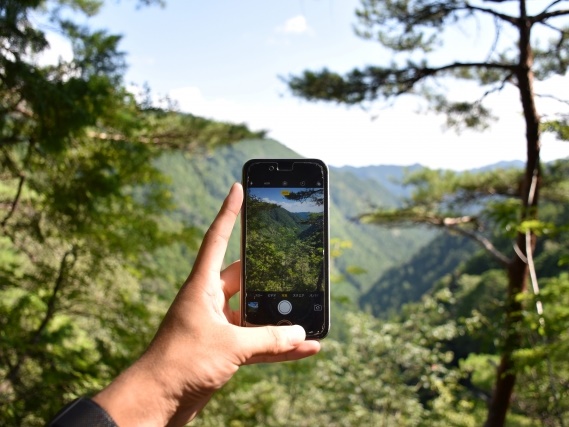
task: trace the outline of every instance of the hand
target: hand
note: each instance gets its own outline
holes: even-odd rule
[[[220,271],[230,235],[240,210],[243,198],[243,190],[240,184],[234,184],[221,209],[205,236],[191,274],[179,292],[148,349],[140,359],[94,398],[113,418],[119,426],[139,425],[183,425],[195,417],[211,397],[213,393],[224,385],[242,365],[261,362],[276,362],[300,359],[317,353],[321,349],[318,341],[305,341],[305,332],[301,326],[274,326],[247,328],[239,326],[239,312],[230,310],[228,301],[240,288],[240,262],[235,262],[223,271]]]

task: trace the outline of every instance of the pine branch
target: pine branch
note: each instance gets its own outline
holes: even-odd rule
[[[412,209],[408,209],[400,211],[379,212],[360,215],[358,218],[368,223],[388,223],[405,225],[422,224],[455,232],[474,241],[484,249],[497,261],[502,265],[506,266],[510,263],[509,259],[494,246],[490,240],[479,233],[475,231],[465,228],[464,225],[473,224],[475,225],[479,222],[477,217],[468,215],[457,217],[450,217],[440,216],[433,214],[418,212]]]

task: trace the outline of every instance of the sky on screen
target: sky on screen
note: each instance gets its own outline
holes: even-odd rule
[[[323,207],[318,205],[309,199],[301,202],[288,200],[284,195],[289,192],[306,190],[306,188],[259,188],[253,187],[248,190],[250,195],[258,198],[267,203],[274,203],[290,212],[310,212],[315,213],[322,212]]]
[[[182,111],[220,120],[246,123],[254,130],[268,130],[268,135],[304,156],[319,158],[334,166],[386,164],[407,165],[418,163],[435,168],[467,169],[506,160],[521,160],[525,158],[524,128],[518,95],[512,87],[488,98],[498,120],[485,132],[464,131],[460,135],[444,129],[444,118],[424,111],[424,103],[418,98],[404,97],[389,105],[373,105],[367,109],[322,103],[311,103],[293,97],[281,78],[299,73],[306,69],[318,70],[324,67],[340,72],[367,65],[387,65],[392,56],[373,42],[363,40],[354,35],[355,11],[359,4],[357,0],[294,0],[282,1],[250,0],[212,0],[206,1],[168,0],[165,8],[153,7],[134,10],[133,1],[110,1],[90,25],[124,35],[120,46],[127,54],[127,84],[148,84],[156,96],[167,96],[176,101]],[[444,52],[435,58],[441,63],[455,58],[472,59],[473,55],[484,58],[493,39],[492,26],[482,20],[471,26],[463,26],[446,33]],[[542,159],[547,160],[569,156],[569,144],[556,141],[549,135],[543,137]],[[536,87],[539,92],[569,99],[569,85],[566,78],[559,78]],[[449,83],[450,96],[475,96],[475,85]],[[567,105],[557,104],[550,99],[539,98],[540,113],[568,110]],[[52,36],[51,40],[54,54],[65,55],[66,47]],[[538,8],[540,0],[531,3]]]

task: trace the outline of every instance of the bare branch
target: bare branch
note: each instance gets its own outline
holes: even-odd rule
[[[48,301],[46,311],[41,323],[35,332],[31,342],[36,343],[47,326],[54,316],[60,292],[66,280],[68,271],[72,269],[77,259],[77,247],[74,245],[71,249],[67,250],[62,256],[58,270],[58,274],[51,294]]]
[[[511,81],[511,80],[514,75],[513,73],[509,73],[506,77],[503,78],[500,84],[500,85],[494,87],[487,90],[477,102],[480,103],[488,96],[494,93],[502,91],[507,83]]]
[[[519,18],[499,12],[493,9],[476,6],[470,5],[467,2],[463,8],[457,8],[458,11],[460,9],[480,12],[488,14],[507,22],[515,26],[519,26]]]
[[[496,31],[493,43],[487,56],[486,62],[490,61],[492,56],[496,50],[498,43],[500,39],[501,29],[501,22],[497,19],[499,18],[494,18],[494,22]]]
[[[540,98],[544,98],[551,99],[560,103],[561,103],[565,104],[569,106],[569,100],[563,99],[560,98],[554,95],[548,94],[537,94],[536,92],[535,96]]]
[[[21,197],[22,191],[26,178],[25,173],[20,171],[14,161],[6,150],[2,150],[6,160],[9,168],[13,174],[19,177],[18,185],[15,197],[11,204],[10,210],[9,211],[0,224],[0,225],[4,230],[8,221],[12,216],[17,208]],[[32,154],[32,147],[28,145],[23,166],[26,170]]]
[[[454,226],[462,224],[471,223],[477,220],[475,218],[471,216],[463,216],[461,217],[451,218],[447,217],[442,220],[442,224],[446,226]]]
[[[563,37],[568,35],[569,33],[569,31],[559,28],[547,22],[538,22],[538,24],[542,25],[554,31],[559,33],[561,36],[561,40],[563,40]]]
[[[25,182],[25,178],[26,178],[24,174],[21,174],[20,177],[16,194],[13,201],[12,200],[11,206],[9,211],[0,224],[1,227],[5,229],[7,222],[11,217],[14,213],[18,205],[21,195],[23,186]]]
[[[509,264],[510,260],[495,247],[488,239],[476,232],[460,227],[456,225],[442,225],[445,227],[473,240],[484,248],[494,259],[498,261],[501,265],[506,266]]]
[[[563,2],[563,0],[555,0],[546,7],[544,9],[541,13],[546,13],[554,6],[559,3]]]
[[[531,17],[530,18],[531,23],[542,23],[547,20],[551,18],[562,16],[569,15],[569,9],[562,9],[558,10],[549,12],[543,12],[538,15]]]

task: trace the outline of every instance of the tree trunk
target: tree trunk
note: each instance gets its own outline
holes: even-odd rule
[[[516,371],[513,356],[515,350],[520,348],[522,337],[521,329],[522,311],[522,302],[515,300],[518,294],[526,291],[528,282],[528,269],[526,256],[528,250],[534,252],[536,237],[532,232],[530,248],[526,247],[526,236],[522,233],[518,233],[515,244],[520,255],[516,254],[513,260],[508,264],[508,283],[507,298],[505,310],[505,332],[506,336],[500,362],[496,374],[496,380],[493,394],[489,407],[485,427],[504,427],[516,380]],[[539,196],[539,187],[541,174],[540,163],[540,119],[536,109],[533,88],[533,54],[530,40],[531,22],[527,17],[525,0],[520,0],[519,41],[520,60],[517,69],[517,79],[526,127],[527,158],[525,172],[521,190],[522,203],[521,222],[531,219],[537,218],[537,211]]]
[[[508,266],[508,285],[506,307],[506,319],[505,323],[506,337],[499,365],[497,369],[495,387],[489,408],[485,427],[500,427],[504,426],[516,380],[516,375],[513,357],[513,353],[521,345],[521,336],[520,325],[522,318],[522,303],[515,297],[527,289],[528,267],[517,255]],[[516,243],[520,249],[525,247],[525,235],[519,234]]]

